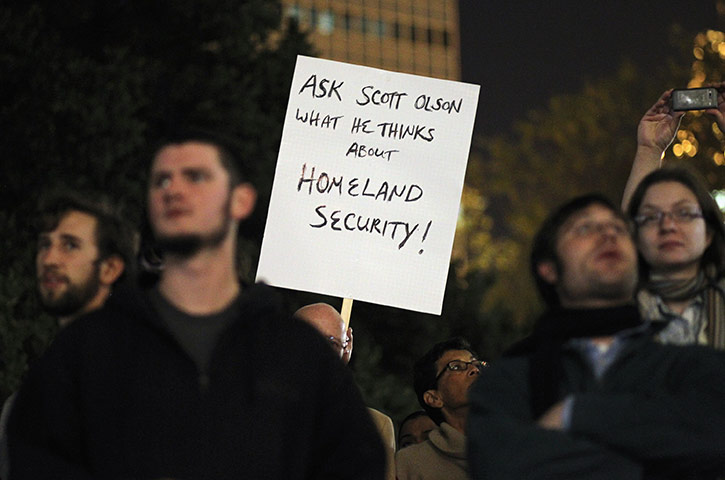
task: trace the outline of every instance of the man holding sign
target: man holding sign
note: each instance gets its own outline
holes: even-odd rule
[[[148,193],[148,215],[156,242],[164,254],[164,265],[158,282],[149,289],[132,288],[116,291],[104,308],[81,319],[64,330],[28,377],[21,390],[10,420],[9,441],[12,479],[156,478],[234,480],[241,478],[288,479],[346,478],[382,479],[385,452],[349,373],[310,326],[288,318],[267,286],[241,287],[234,265],[238,224],[252,213],[256,196],[254,187],[245,179],[233,144],[208,132],[187,132],[164,141],[153,158]]]
[[[353,336],[351,327],[346,327],[345,321],[337,310],[329,304],[323,303],[316,303],[301,307],[295,312],[294,316],[314,327],[327,341],[334,351],[347,366],[351,358],[353,347]],[[386,450],[387,464],[387,472],[386,479],[395,480],[394,456],[396,448],[395,434],[392,419],[383,413],[373,408],[367,408],[380,435]]]

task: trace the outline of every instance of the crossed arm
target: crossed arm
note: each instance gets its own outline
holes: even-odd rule
[[[477,382],[471,394],[471,410],[468,427],[469,461],[473,479],[512,479],[642,479],[654,471],[673,472],[721,471],[725,469],[725,414],[721,407],[725,394],[725,380],[720,379],[725,356],[717,354],[700,360],[696,358],[676,370],[667,370],[668,387],[649,391],[603,391],[598,389],[575,394],[570,428],[566,429],[559,423],[561,403],[555,405],[539,419],[532,418],[529,406],[528,376],[518,359],[507,360],[502,368],[490,367]]]

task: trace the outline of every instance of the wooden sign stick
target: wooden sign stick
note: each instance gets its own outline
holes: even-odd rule
[[[351,311],[353,302],[353,298],[344,298],[342,304],[341,315],[343,319],[344,323],[344,328],[346,332],[349,326],[350,322]]]

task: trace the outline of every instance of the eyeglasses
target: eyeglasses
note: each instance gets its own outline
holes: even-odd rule
[[[637,215],[634,219],[634,222],[640,227],[649,227],[659,225],[664,218],[668,217],[675,223],[680,224],[689,223],[699,218],[703,218],[703,213],[698,207],[682,207],[671,211],[661,211],[655,210]]]
[[[590,237],[596,234],[600,235],[611,229],[616,236],[624,236],[629,234],[629,229],[626,223],[622,221],[608,221],[604,222],[588,221],[582,221],[582,222],[575,224],[571,229],[574,235],[581,238]]]
[[[468,371],[469,365],[475,367],[480,370],[488,364],[484,361],[475,359],[471,361],[453,360],[447,363],[443,370],[436,376],[435,381],[436,384],[443,374],[447,371],[457,372]]]
[[[332,346],[333,348],[341,350],[346,348],[349,342],[349,340],[344,340],[344,341],[334,336],[330,336],[326,337],[326,339]]]

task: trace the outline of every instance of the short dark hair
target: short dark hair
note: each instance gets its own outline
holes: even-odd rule
[[[713,237],[711,244],[706,248],[701,259],[701,268],[710,265],[714,266],[717,279],[725,275],[725,227],[723,223],[723,216],[716,202],[707,190],[704,181],[692,171],[684,167],[666,167],[652,172],[642,179],[635,190],[627,209],[628,216],[632,219],[637,215],[648,189],[653,185],[665,182],[677,182],[689,189],[695,195],[708,230],[712,233]],[[640,271],[643,279],[648,278],[650,269],[641,255],[639,255]]]
[[[124,218],[119,210],[113,207],[109,201],[100,194],[86,192],[54,191],[41,198],[39,206],[39,213],[36,224],[36,231],[38,235],[49,232],[55,229],[66,215],[73,211],[81,212],[94,217],[96,221],[95,232],[95,239],[99,254],[99,260],[104,260],[114,255],[120,257],[124,263],[124,269],[119,279],[132,277],[135,273],[135,262],[139,239],[137,231]]]
[[[152,162],[162,149],[170,145],[177,145],[190,142],[196,142],[211,145],[217,149],[221,165],[229,174],[231,188],[250,179],[252,167],[244,162],[241,152],[242,148],[238,141],[227,135],[191,125],[190,127],[181,127],[167,132],[157,144],[153,151]]]
[[[468,341],[461,337],[455,337],[436,344],[414,363],[414,374],[413,385],[419,404],[436,424],[440,424],[444,419],[440,409],[429,406],[424,400],[424,393],[431,389],[436,389],[436,377],[438,373],[436,370],[436,363],[447,351],[456,350],[464,350],[470,352],[474,357],[479,358]]]
[[[542,298],[549,307],[555,307],[560,305],[560,300],[555,285],[548,282],[539,275],[538,265],[551,260],[559,270],[560,264],[556,249],[561,227],[567,222],[572,215],[594,204],[600,205],[612,211],[618,217],[625,219],[621,211],[606,197],[598,193],[590,193],[573,198],[554,210],[546,219],[535,236],[533,241],[530,259],[530,268],[538,290]]]

